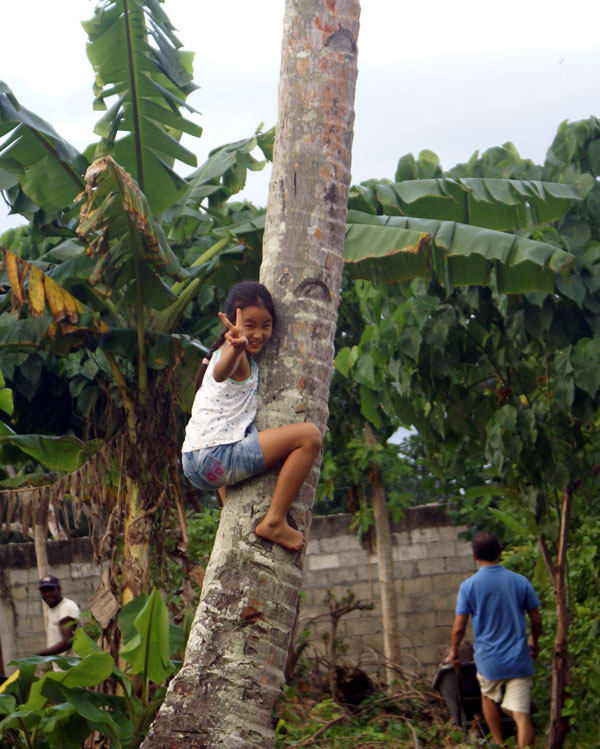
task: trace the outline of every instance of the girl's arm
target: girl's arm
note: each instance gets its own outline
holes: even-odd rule
[[[223,348],[219,361],[215,365],[213,371],[213,377],[218,382],[222,382],[235,374],[240,366],[247,365],[247,359],[245,353],[248,344],[248,340],[243,330],[241,323],[241,309],[236,309],[236,325],[232,324],[224,313],[218,312],[219,316],[228,329],[225,335],[226,344]]]
[[[213,369],[213,376],[216,382],[222,382],[235,375],[240,365],[243,361],[245,349],[235,349],[231,344],[226,343],[223,348],[219,359],[216,363]]]

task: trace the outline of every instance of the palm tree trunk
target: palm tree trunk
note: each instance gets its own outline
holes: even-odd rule
[[[285,14],[277,134],[265,232],[261,278],[274,296],[278,314],[278,329],[261,363],[258,428],[309,419],[325,430],[339,290],[341,282],[347,196],[349,187],[359,8],[358,0],[287,0]],[[187,646],[183,668],[170,684],[168,694],[143,747],[261,747],[273,747],[272,709],[283,688],[285,666],[302,578],[302,556],[257,538],[253,530],[269,504],[274,484],[275,471],[229,490],[206,576],[200,603]],[[300,530],[308,531],[318,472],[314,468],[290,513]]]
[[[374,465],[370,472],[371,487],[369,495],[373,510],[376,539],[376,550],[378,562],[378,573],[380,589],[381,614],[383,633],[384,651],[386,662],[386,678],[388,685],[398,678],[401,664],[400,637],[397,609],[397,599],[394,581],[393,550],[391,527],[382,480],[379,467]],[[365,422],[365,440],[368,445],[376,445],[376,439],[369,424]]]

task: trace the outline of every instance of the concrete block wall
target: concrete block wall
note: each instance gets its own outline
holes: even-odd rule
[[[12,659],[30,656],[46,646],[42,606],[38,586],[39,580],[33,543],[0,545],[0,638],[5,675],[11,674],[15,669],[7,665]],[[49,571],[60,579],[63,595],[74,600],[83,612],[88,609],[101,573],[101,566],[93,562],[92,548],[88,538],[76,538],[65,541],[49,542],[47,547]]]
[[[459,583],[476,570],[469,543],[458,539],[459,530],[439,506],[425,506],[408,510],[402,521],[393,527],[394,560],[403,663],[406,669],[429,674],[439,661],[440,654],[449,641]],[[297,634],[307,627],[312,634],[311,645],[307,654],[326,650],[321,635],[329,629],[328,608],[323,602],[329,588],[340,599],[351,589],[358,600],[375,603],[375,610],[354,611],[340,620],[337,634],[348,648],[347,657],[348,662],[382,674],[384,665],[376,554],[350,528],[352,515],[344,514],[314,518],[309,534]],[[0,547],[0,635],[5,673],[10,674],[14,669],[6,665],[13,659],[30,655],[45,646],[42,604],[38,589],[38,576],[33,544],[8,544]],[[61,579],[63,594],[75,600],[83,611],[88,609],[101,573],[101,567],[94,563],[90,540],[80,538],[48,544],[49,571]]]
[[[438,505],[430,505],[409,509],[401,521],[393,526],[393,552],[403,666],[409,670],[422,674],[430,674],[439,662],[441,653],[449,643],[458,587],[462,581],[477,570],[469,543],[458,538],[461,529],[453,526],[451,520]],[[352,516],[344,514],[314,518],[309,535],[297,635],[305,628],[311,633],[311,645],[306,654],[325,652],[322,634],[329,631],[328,607],[323,601],[329,588],[339,601],[350,587],[359,601],[376,604],[374,610],[354,611],[340,619],[337,632],[347,649],[345,659],[366,669],[384,675],[383,641],[378,582],[377,556],[350,528]]]

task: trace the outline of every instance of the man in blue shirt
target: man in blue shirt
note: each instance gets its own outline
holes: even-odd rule
[[[510,571],[499,564],[502,549],[496,535],[485,532],[476,535],[472,542],[473,555],[479,567],[478,572],[463,582],[459,588],[455,621],[452,629],[451,646],[448,658],[455,665],[459,664],[458,648],[465,634],[469,615],[472,616],[477,677],[481,688],[483,715],[496,743],[503,744],[503,737],[500,708],[512,714],[517,726],[518,747],[533,746],[534,731],[529,713],[533,663],[539,652],[538,639],[542,629],[539,600],[528,579]],[[528,644],[526,628],[525,611],[531,620],[531,636]]]

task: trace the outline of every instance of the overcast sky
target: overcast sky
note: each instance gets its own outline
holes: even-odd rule
[[[426,148],[437,152],[445,169],[468,159],[473,152],[513,140],[522,156],[541,163],[560,122],[600,115],[595,81],[600,67],[600,46],[597,41],[600,16],[600,4],[594,0],[505,0],[501,3],[471,0],[448,3],[441,0],[362,0],[352,177],[355,183],[371,177],[393,177],[399,156]],[[166,0],[164,8],[176,27],[185,49],[195,51],[195,81],[201,88],[188,100],[201,114],[196,117],[205,130],[202,138],[191,145],[201,163],[213,147],[250,135],[262,121],[267,128],[275,123],[284,0]],[[93,128],[101,113],[92,111],[92,70],[85,53],[86,36],[79,22],[91,18],[96,3],[90,0],[3,0],[0,78],[10,86],[22,105],[48,120],[62,136],[82,151],[94,139]],[[268,173],[252,174],[245,194],[258,205],[267,205]],[[5,206],[0,204],[0,231],[19,222],[7,218]]]

